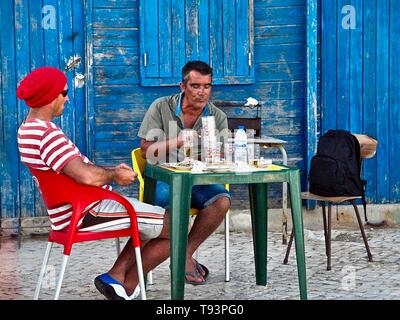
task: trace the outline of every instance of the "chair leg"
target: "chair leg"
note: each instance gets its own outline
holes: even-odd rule
[[[288,260],[290,252],[294,237],[294,234],[292,230],[290,237],[285,256],[283,263],[283,264],[287,264],[288,262]]]
[[[327,269],[328,271],[331,270],[331,212],[332,206],[330,202],[328,205],[328,217],[327,222],[328,226],[327,233],[327,237],[326,241],[327,245],[326,249],[327,251]]]
[[[142,300],[146,300],[145,282],[144,279],[143,269],[141,257],[140,247],[135,247],[135,252],[137,269],[139,282],[141,298]]]
[[[64,275],[65,271],[69,256],[67,255],[63,255],[63,259],[60,273],[59,278],[57,284],[56,291],[55,295],[54,300],[58,300],[61,288]]]
[[[328,234],[327,227],[327,222],[326,211],[326,207],[325,202],[322,202],[321,204],[322,208],[323,224],[324,230],[324,234],[325,246],[326,256],[328,256],[328,237],[327,232]]]
[[[331,206],[329,203],[328,208],[328,223],[327,223],[325,203],[322,203],[322,210],[324,227],[325,245],[327,260],[327,271],[331,270]],[[287,264],[294,236],[293,237],[293,232],[292,230],[287,248],[283,264]]]
[[[115,238],[116,249],[117,253],[117,257],[119,256],[121,251],[120,244],[120,240],[119,238]]]
[[[228,282],[230,281],[230,269],[229,250],[230,250],[229,245],[229,215],[230,211],[228,211],[225,217],[225,281]]]
[[[353,206],[354,207],[357,219],[360,229],[365,246],[367,251],[368,259],[371,263],[373,261],[372,258],[372,254],[371,254],[369,246],[365,232],[360,216],[358,209],[354,201],[355,200],[350,200],[350,201]]]
[[[38,300],[39,295],[41,288],[43,280],[47,265],[51,250],[53,243],[54,242],[49,242],[48,241],[46,250],[42,264],[40,273],[38,281],[36,287],[34,295],[34,300]]]
[[[154,284],[153,283],[153,281],[152,270],[148,272],[147,275],[147,283],[150,285]]]

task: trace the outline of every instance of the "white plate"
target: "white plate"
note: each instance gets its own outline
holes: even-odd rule
[[[180,170],[191,170],[193,166],[193,164],[186,164],[182,165],[181,163],[164,163],[161,165],[168,167],[169,167]]]

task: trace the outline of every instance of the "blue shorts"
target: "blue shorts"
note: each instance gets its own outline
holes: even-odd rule
[[[208,206],[214,202],[221,197],[226,197],[230,199],[231,197],[230,193],[225,189],[223,185],[214,184],[212,185],[196,185],[192,187],[191,206],[192,207],[200,210]],[[166,208],[169,206],[169,194],[170,188],[169,184],[159,181],[157,182],[155,200],[154,204],[161,207]]]

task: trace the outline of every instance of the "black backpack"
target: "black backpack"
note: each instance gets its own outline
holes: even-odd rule
[[[317,153],[311,160],[309,180],[310,184],[310,192],[317,195],[330,197],[339,196],[361,196],[364,207],[365,218],[367,222],[366,212],[365,191],[366,181],[361,179],[361,169],[360,146],[357,138],[348,131],[340,130],[330,130],[320,137],[317,148]]]

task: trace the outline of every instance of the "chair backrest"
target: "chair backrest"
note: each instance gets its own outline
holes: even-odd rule
[[[237,129],[238,125],[243,125],[247,130],[251,129],[255,131],[255,137],[261,137],[262,122],[261,113],[261,105],[259,104],[253,107],[247,107],[240,103],[235,102],[231,101],[217,100],[213,100],[214,104],[228,115],[228,129],[233,131],[233,130]],[[237,116],[235,110],[248,110],[248,115],[244,115],[240,112]]]
[[[137,173],[139,182],[139,200],[143,202],[144,188],[144,170],[146,162],[146,161],[141,155],[141,147],[134,149],[131,153],[134,172]]]
[[[52,170],[41,170],[29,168],[38,186],[45,204],[48,209],[52,209],[61,205],[69,203],[73,205],[79,199],[80,202],[89,204],[97,200],[99,193],[102,193],[103,188],[92,186],[82,185],[78,183],[71,178],[63,174],[58,174]]]
[[[378,141],[367,135],[363,134],[356,134],[352,133],[357,139],[359,141],[360,147],[360,155],[361,159],[369,159],[375,156],[377,148]]]
[[[238,128],[239,125],[243,125],[248,133],[248,129],[253,129],[255,133],[254,136],[258,138],[261,137],[261,129],[262,127],[261,122],[261,118],[245,118],[241,117],[243,118],[228,118],[228,129],[232,131]]]

